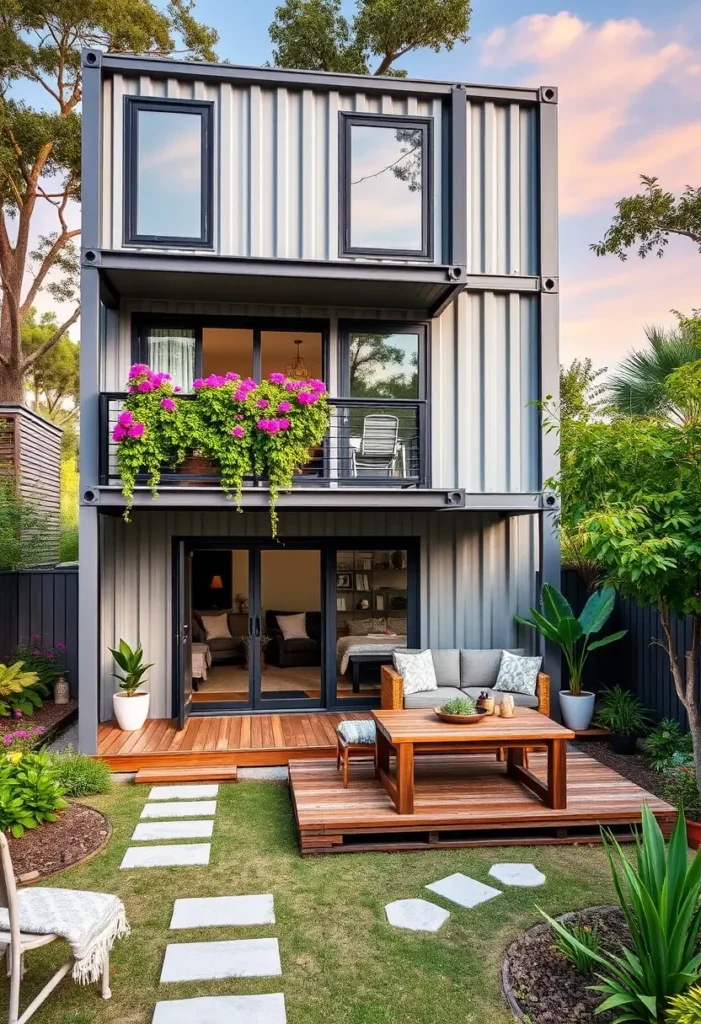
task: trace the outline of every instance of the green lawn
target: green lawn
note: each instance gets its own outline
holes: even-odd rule
[[[118,893],[124,900],[133,935],[117,943],[112,956],[112,1001],[102,1002],[95,987],[81,989],[66,979],[32,1020],[44,1024],[149,1024],[158,998],[181,998],[204,994],[285,992],[289,1024],[505,1024],[512,1019],[502,1000],[499,977],[501,955],[512,938],[539,920],[535,902],[553,914],[614,900],[604,853],[599,848],[570,846],[421,852],[412,854],[364,854],[302,859],[297,854],[288,789],[268,783],[240,783],[220,787],[210,868],[118,870],[148,793],[148,786],[117,786],[111,794],[86,801],[108,814],[115,832],[106,850],[85,865],[58,876],[46,884]],[[392,899],[422,896],[422,886],[457,870],[487,882],[490,864],[501,860],[534,862],[547,876],[547,884],[538,890],[514,889],[474,910],[463,910],[430,893],[430,898],[452,910],[450,919],[437,936],[396,931],[385,922],[383,906]],[[160,986],[158,981],[166,942],[245,937],[278,937],[283,967],[283,977]],[[274,892],[277,925],[257,928],[168,932],[173,902],[176,897],[255,893]],[[52,967],[59,964],[66,949],[57,943],[29,955],[22,1006],[40,989]],[[4,976],[0,978],[0,1018],[4,1018],[9,990]]]

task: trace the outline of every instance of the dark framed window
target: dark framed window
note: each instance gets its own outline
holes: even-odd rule
[[[433,123],[432,119],[403,116],[365,115],[341,113],[340,118],[340,174],[341,256],[385,256],[429,260],[433,258]]]
[[[125,97],[124,211],[124,244],[174,248],[213,248],[213,103],[204,101],[158,100],[139,97]]]
[[[340,323],[342,395],[359,399],[408,400],[424,400],[427,393],[427,325],[419,323],[397,323],[385,321],[344,321]]]

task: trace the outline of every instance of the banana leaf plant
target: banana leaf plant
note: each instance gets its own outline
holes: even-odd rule
[[[531,607],[531,621],[515,615],[519,623],[534,629],[560,648],[565,658],[569,672],[569,691],[572,696],[581,696],[584,667],[591,652],[618,640],[626,634],[626,629],[593,641],[592,636],[599,633],[612,613],[615,600],[614,588],[604,588],[591,595],[580,615],[576,617],[569,603],[562,593],[550,584],[545,583],[541,593],[542,613]]]
[[[120,688],[130,697],[134,695],[141,685],[143,676],[148,669],[153,666],[153,663],[143,664],[143,652],[141,647],[134,650],[121,638],[118,649],[109,648],[118,666],[124,674],[113,673],[114,677],[118,679]]]

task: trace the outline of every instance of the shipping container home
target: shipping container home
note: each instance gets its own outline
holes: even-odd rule
[[[133,762],[160,736],[178,751],[187,719],[204,721],[190,759],[226,750],[234,734],[249,751],[248,763],[286,761],[292,748],[324,748],[329,714],[361,713],[379,705],[380,634],[391,634],[411,648],[530,648],[534,642],[513,620],[533,603],[541,581],[559,581],[559,555],[552,524],[557,499],[542,486],[557,470],[554,438],[543,431],[537,401],[558,387],[557,91],[251,68],[83,51],[84,80],[81,401],[80,626],[80,748],[107,756],[122,746],[111,723],[114,686],[109,648],[121,639],[142,646],[150,663],[150,731],[126,748]],[[156,502],[145,485],[137,485],[131,522],[126,522],[112,431],[125,396],[126,375],[134,361],[171,374],[187,397],[197,377],[230,370],[259,379],[277,371],[324,379],[331,408],[329,435],[280,501],[280,540],[271,540],[266,479],[248,479],[238,515],[213,476],[166,472]],[[394,430],[389,456],[364,458],[364,444],[383,417]],[[304,621],[297,637],[277,621],[288,614]],[[545,669],[559,689],[559,666],[547,651]]]

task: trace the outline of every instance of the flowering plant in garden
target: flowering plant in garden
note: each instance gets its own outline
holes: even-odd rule
[[[169,373],[153,373],[146,364],[135,364],[130,368],[127,386],[128,396],[114,426],[112,437],[117,444],[117,462],[127,503],[125,519],[129,518],[136,478],[141,473],[148,474],[150,488],[155,499],[163,466],[174,467],[183,461],[187,450],[184,438],[187,432],[185,428],[186,412],[184,405],[173,400],[178,388],[173,385]]]
[[[149,472],[152,490],[155,496],[162,466],[167,464],[174,467],[183,462],[189,450],[196,450],[219,467],[222,489],[240,505],[245,476],[255,473],[269,480],[272,533],[277,535],[276,505],[279,491],[290,487],[296,470],[309,461],[311,449],[320,444],[328,428],[329,416],[325,384],[319,380],[298,381],[289,379],[282,373],[271,373],[268,379],[259,383],[231,372],[196,379],[193,383],[194,400],[178,402],[168,374],[154,374],[145,364],[136,364],[130,371],[127,398],[113,435],[118,444],[118,462],[129,514],[136,475],[145,470]]]
[[[65,643],[59,642],[54,645],[47,645],[43,643],[39,634],[33,634],[29,640],[17,646],[13,658],[23,662],[25,671],[35,672],[39,678],[40,685],[37,687],[42,696],[48,696],[50,686],[64,674]]]
[[[19,729],[2,734],[2,740],[0,744],[0,749],[5,753],[9,753],[18,751],[25,752],[32,749],[39,741],[45,731],[42,726],[35,726],[28,729]]]

